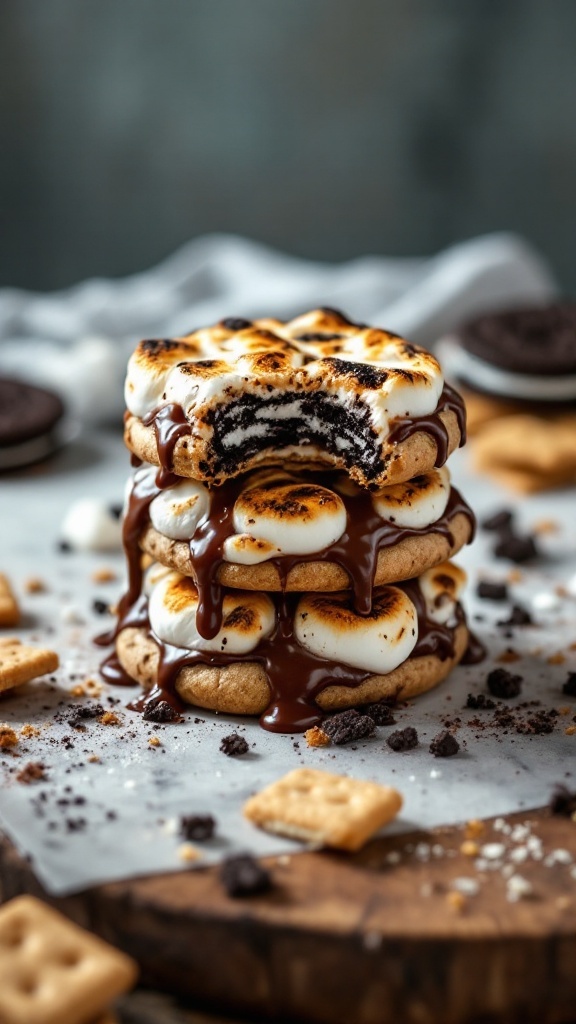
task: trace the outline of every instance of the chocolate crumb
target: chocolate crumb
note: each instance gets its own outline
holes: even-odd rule
[[[156,723],[166,723],[180,721],[180,716],[171,706],[167,701],[160,700],[159,702],[145,709],[143,713],[143,720],[150,721]]]
[[[396,730],[387,737],[387,742],[393,751],[398,752],[404,752],[415,748],[419,743],[417,731],[414,727],[409,726],[401,730]]]
[[[447,730],[443,730],[434,737],[430,745],[430,752],[436,757],[450,757],[456,755],[461,747],[454,736]]]
[[[48,778],[45,767],[41,762],[29,762],[20,769],[16,776],[16,781],[17,781],[23,784],[30,784],[37,781],[44,781]]]
[[[529,612],[525,609],[518,605],[513,605],[509,618],[497,622],[497,625],[502,627],[511,626],[521,626],[533,624],[533,620]]]
[[[272,886],[272,880],[269,872],[253,857],[249,854],[241,854],[228,857],[223,862],[220,868],[220,879],[229,896],[236,898],[248,896],[268,891]]]
[[[570,672],[565,683],[563,684],[562,691],[563,694],[576,697],[576,672]]]
[[[72,550],[72,546],[68,541],[64,540],[59,540],[57,547],[58,551],[62,553],[70,553]]]
[[[550,809],[553,814],[572,818],[576,813],[576,792],[571,792],[566,786],[559,784],[555,788],[550,801]]]
[[[496,708],[496,704],[493,700],[482,693],[476,695],[472,694],[468,694],[468,695],[465,707],[477,710],[491,710]]]
[[[375,722],[371,716],[359,714],[356,710],[350,709],[324,719],[322,723],[322,729],[330,738],[335,745],[341,745],[368,737],[374,734],[375,728]]]
[[[95,613],[99,615],[104,615],[109,613],[110,611],[109,603],[103,600],[99,599],[94,599],[92,603],[92,608]]]
[[[241,756],[247,753],[249,749],[249,746],[245,738],[236,733],[233,733],[223,738],[220,744],[220,751],[229,756]]]
[[[539,553],[534,538],[529,535],[517,535],[510,533],[501,536],[494,548],[493,553],[496,558],[503,558],[518,564],[535,559]]]
[[[119,503],[114,503],[109,506],[108,510],[112,518],[118,520],[122,517],[123,511],[123,505]]]
[[[488,689],[493,696],[503,699],[509,699],[518,696],[521,692],[523,680],[521,676],[512,674],[507,670],[503,668],[496,668],[488,674],[487,681]]]
[[[509,529],[513,521],[513,512],[509,509],[502,509],[482,521],[481,526],[485,531],[494,532],[499,532],[505,529]]]
[[[480,581],[477,586],[476,593],[479,598],[497,601],[506,601],[508,598],[508,585],[504,582],[500,582]]]
[[[370,717],[376,726],[383,726],[395,724],[395,720],[392,709],[388,704],[378,702],[367,705],[360,706],[358,710],[361,715]]]
[[[187,841],[205,841],[211,839],[214,834],[216,826],[216,821],[212,815],[188,815],[180,817],[180,833]]]

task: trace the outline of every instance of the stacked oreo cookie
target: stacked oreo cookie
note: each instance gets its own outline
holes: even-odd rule
[[[119,606],[114,655],[105,662],[104,675],[116,682],[126,675],[143,685],[146,693],[133,705],[150,717],[177,717],[186,703],[227,713],[260,715],[265,728],[288,732],[302,731],[318,721],[323,711],[419,694],[440,682],[467,651],[468,629],[458,599],[466,578],[448,559],[473,538],[474,516],[450,481],[445,459],[464,439],[464,409],[458,394],[445,385],[439,365],[429,353],[388,332],[353,323],[336,311],[321,308],[289,322],[228,320],[178,339],[142,342],[130,360],[126,385],[126,442],[135,466],[123,525],[130,584]]]

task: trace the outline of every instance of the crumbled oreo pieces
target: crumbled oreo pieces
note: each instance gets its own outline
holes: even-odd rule
[[[475,694],[469,693],[466,702],[466,708],[477,710],[493,710],[496,706],[495,702],[484,694],[483,693]]]
[[[527,535],[518,535],[511,533],[507,533],[501,535],[492,552],[496,558],[503,558],[518,564],[520,564],[537,558],[539,554],[534,537]]]
[[[180,818],[180,834],[185,840],[193,842],[202,842],[211,839],[215,833],[216,821],[212,815],[187,815]]]
[[[481,522],[482,529],[489,532],[499,532],[511,528],[514,516],[512,510],[508,509],[502,509],[487,518]]]
[[[555,788],[550,801],[550,809],[553,814],[571,818],[576,818],[576,792],[572,792],[565,786],[560,784]]]
[[[255,858],[248,854],[242,854],[227,857],[220,866],[220,879],[228,895],[234,898],[245,897],[265,892],[272,888],[272,879],[270,874]]]
[[[565,683],[563,684],[562,691],[564,695],[576,697],[576,672],[570,672]]]
[[[415,748],[419,743],[417,731],[414,727],[409,726],[401,730],[396,730],[387,737],[387,742],[393,751],[398,752],[404,752]]]
[[[521,676],[514,674],[503,668],[496,668],[489,673],[487,677],[487,685],[490,692],[493,696],[502,699],[510,699],[518,696],[521,692],[523,680]]]
[[[372,717],[361,714],[353,708],[332,716],[323,720],[322,725],[322,731],[329,736],[333,744],[341,745],[356,741],[373,735],[375,730],[375,723]]]
[[[101,718],[106,711],[101,703],[94,704],[80,705],[73,710],[67,721],[69,725],[73,728],[85,729],[86,724],[88,721]]]
[[[228,756],[241,756],[247,753],[249,749],[249,746],[245,738],[237,733],[232,733],[222,739],[219,750]]]
[[[508,598],[508,585],[504,582],[495,582],[480,580],[477,586],[476,592],[478,597],[484,599],[496,601],[506,601]]]
[[[143,720],[150,721],[159,724],[181,721],[181,716],[171,706],[167,701],[161,700],[149,707],[146,707],[143,713]]]
[[[436,757],[450,757],[456,755],[459,751],[460,745],[453,734],[447,730],[441,730],[433,739],[430,745],[430,752]]]
[[[502,627],[533,625],[533,620],[529,612],[519,605],[514,604],[512,608],[509,618],[497,622],[497,625]]]
[[[94,599],[92,603],[92,609],[96,614],[100,615],[104,615],[110,613],[110,607],[109,602],[99,599]]]
[[[378,702],[361,706],[357,709],[360,715],[370,717],[376,726],[385,726],[395,724],[395,720],[392,709],[388,704]]]

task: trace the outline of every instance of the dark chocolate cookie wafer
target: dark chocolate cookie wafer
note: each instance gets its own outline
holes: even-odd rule
[[[59,397],[53,392],[14,379],[0,378],[0,469],[21,465],[41,459],[54,450],[55,444],[54,432],[64,414],[64,407]]]

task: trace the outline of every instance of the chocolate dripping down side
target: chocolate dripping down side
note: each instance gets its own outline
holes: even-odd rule
[[[451,522],[457,514],[464,514],[471,524],[471,540],[475,529],[475,517],[457,489],[451,488],[448,504],[442,516],[434,523],[424,528],[403,527],[379,517],[369,492],[341,496],[346,510],[347,527],[341,538],[322,550],[306,555],[281,555],[269,560],[275,565],[284,587],[290,570],[298,564],[326,560],[338,564],[347,574],[353,591],[355,610],[363,616],[370,613],[379,552],[413,536],[425,536],[432,533],[440,534],[452,545]],[[236,478],[211,491],[210,510],[199,524],[189,542],[191,560],[199,596],[196,623],[200,635],[211,640],[220,630],[222,623],[223,588],[218,581],[218,572],[223,560],[224,541],[234,533],[233,515],[234,505],[243,488],[243,478]],[[137,540],[149,521],[149,505],[160,490],[158,475],[154,481],[147,472],[136,471],[123,529],[123,536],[129,572],[128,590],[120,602],[120,616],[133,605],[140,593],[142,581],[141,554]],[[333,486],[334,473],[311,476],[310,483]],[[166,487],[180,480],[172,474]]]
[[[172,709],[173,721],[179,720],[185,707],[176,690],[177,675],[185,667],[196,665],[219,667],[241,662],[261,665],[266,675],[270,693],[270,702],[259,722],[268,731],[287,733],[302,732],[321,720],[323,714],[316,702],[317,696],[331,684],[355,688],[376,673],[346,665],[312,654],[298,642],[294,634],[294,619],[298,598],[296,594],[276,595],[276,626],[271,636],[259,643],[255,650],[242,655],[184,649],[162,642],[151,629],[148,621],[145,625],[148,636],[158,648],[159,658],[156,684],[150,691],[128,705],[130,709],[150,714],[160,702]],[[466,622],[460,605],[456,605],[456,625],[451,627],[439,624],[430,619],[417,580],[408,580],[396,585],[404,591],[416,607],[418,622],[418,638],[410,658],[434,654],[443,661],[454,656],[454,630],[458,624]],[[119,622],[119,630],[134,622]]]
[[[367,466],[367,481],[378,479],[384,467],[376,435],[369,421],[369,411],[366,407],[354,413],[342,409],[333,397],[297,392],[302,408],[299,417],[279,417],[275,425],[271,419],[268,442],[280,449],[298,442],[305,425],[305,443],[314,443],[340,458],[347,460],[346,469],[360,461]],[[295,394],[290,391],[284,396],[266,399],[248,395],[209,414],[209,421],[213,427],[218,416],[223,420],[213,438],[214,453],[220,464],[213,475],[215,481],[236,472],[239,462],[245,463],[262,450],[261,440],[255,438],[245,442],[244,448],[235,447],[231,452],[219,441],[220,434],[250,423],[260,408],[293,402]],[[461,395],[445,383],[438,404],[433,413],[418,417],[397,417],[393,422],[388,441],[393,444],[401,443],[417,432],[427,433],[435,442],[437,450],[435,464],[438,469],[447,461],[449,437],[440,415],[443,411],[452,411],[457,418],[461,447],[466,441],[466,411]],[[160,467],[159,479],[163,487],[168,485],[165,481],[173,469],[174,448],[180,438],[193,435],[192,425],[179,404],[167,403],[151,411],[143,420],[145,426],[153,425]],[[315,431],[307,421],[307,414],[325,419],[325,431]],[[337,434],[345,434],[348,443],[344,450],[332,443]],[[359,447],[357,441],[359,432],[363,435],[364,447]],[[372,442],[371,452],[365,450],[368,437]],[[226,422],[235,415],[234,422]]]

